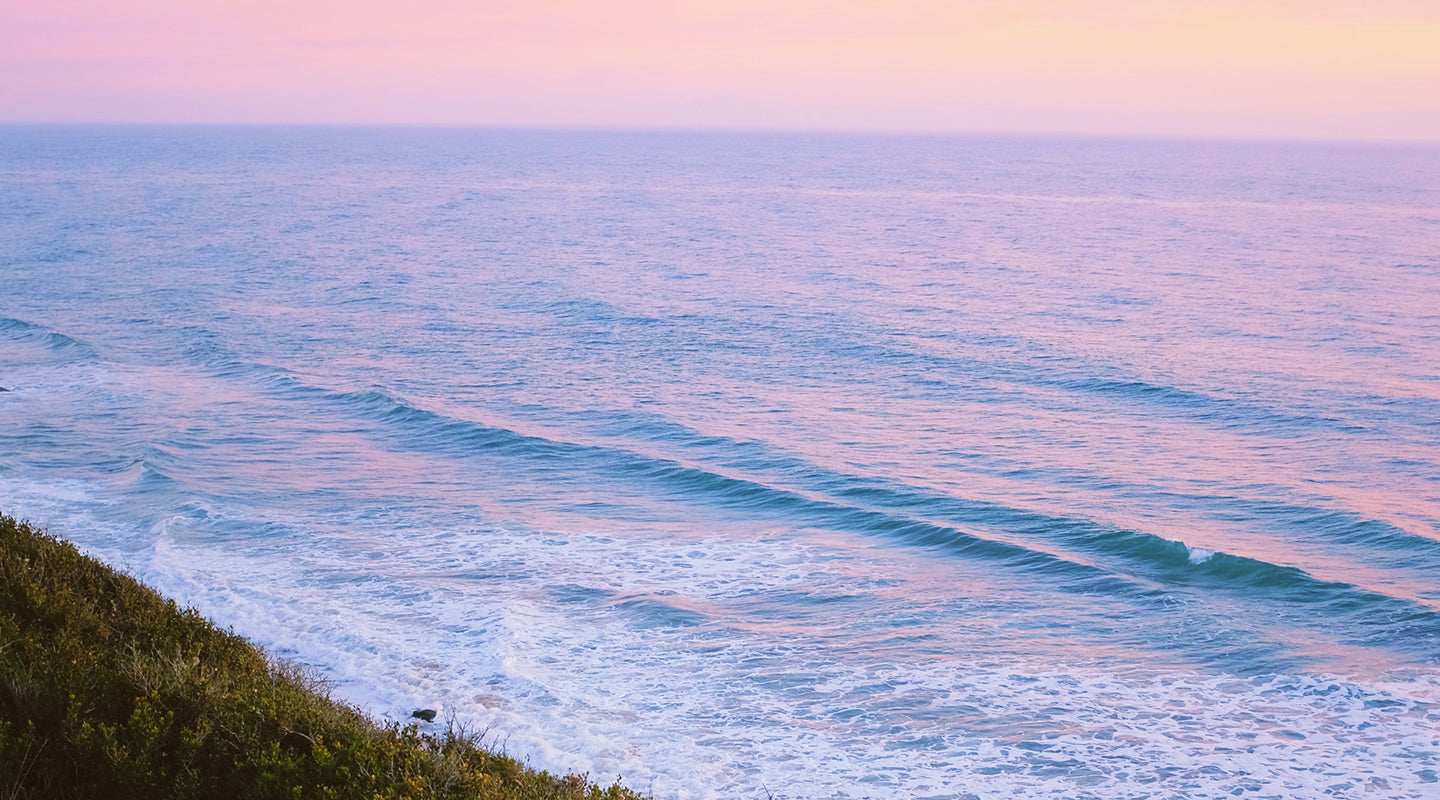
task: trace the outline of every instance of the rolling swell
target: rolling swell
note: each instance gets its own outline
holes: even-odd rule
[[[22,320],[6,317],[0,317],[0,335],[13,341],[39,345],[59,360],[92,360],[98,357],[97,351],[89,344],[49,328]]]
[[[1401,649],[1433,662],[1440,651],[1440,614],[1416,602],[1344,582],[1319,580],[1300,569],[1228,553],[1215,553],[1199,559],[1186,544],[1143,532],[1117,529],[1078,517],[1059,517],[1021,508],[950,496],[823,469],[800,459],[771,452],[762,443],[746,443],[746,456],[732,466],[719,458],[704,466],[643,454],[621,446],[563,441],[431,412],[381,390],[337,391],[311,385],[279,369],[245,361],[207,330],[191,330],[187,356],[218,378],[239,379],[291,401],[322,404],[393,429],[381,438],[404,449],[465,459],[483,454],[522,459],[525,470],[543,482],[571,481],[577,473],[621,479],[674,499],[785,519],[792,524],[879,537],[996,564],[1019,574],[1035,576],[1064,591],[1124,598],[1127,602],[1164,607],[1175,592],[1222,592],[1307,608],[1333,625],[1343,620],[1353,643]],[[684,439],[704,450],[727,450],[738,444],[732,440],[684,434],[668,425],[644,438]],[[809,488],[785,488],[743,474],[776,471]],[[1001,537],[987,537],[973,528],[996,531]],[[738,466],[742,475],[726,474]]]
[[[710,471],[771,475],[803,487],[805,491],[865,508],[901,511],[906,515],[969,528],[977,527],[1009,535],[1019,533],[1034,541],[1048,541],[1092,557],[1119,559],[1117,567],[1132,572],[1138,569],[1160,583],[1203,584],[1215,565],[1199,570],[1187,545],[1142,532],[1121,530],[1078,517],[1059,517],[1021,508],[953,496],[870,476],[862,476],[829,470],[759,442],[704,435],[668,420],[632,419],[623,423],[617,420],[603,430],[605,435],[682,447],[695,453],[696,459]],[[1421,576],[1440,566],[1440,542],[1385,522],[1346,511],[1220,495],[1184,495],[1201,510],[1213,515],[1234,512],[1260,513],[1267,523],[1308,536],[1318,535],[1350,549],[1350,555],[1386,568]],[[1286,581],[1251,568],[1235,571],[1228,583],[1285,586]],[[1224,558],[1245,558],[1224,553]]]
[[[665,419],[622,417],[610,419],[600,430],[603,436],[632,441],[642,440],[668,446],[680,446],[702,463],[726,470],[773,475],[819,493],[864,505],[904,510],[921,516],[942,518],[951,523],[1007,531],[1024,530],[1037,536],[1075,531],[1071,523],[1081,523],[1078,533],[1099,532],[1095,548],[1073,538],[1069,545],[1100,553],[1112,545],[1104,539],[1113,529],[1102,526],[1085,528],[1086,521],[1043,514],[1000,504],[961,498],[873,476],[863,476],[830,470],[761,442],[707,435]],[[1353,556],[1383,567],[1427,574],[1440,566],[1440,541],[1381,520],[1337,509],[1220,494],[1168,494],[1169,500],[1191,502],[1196,510],[1216,518],[1259,516],[1267,525],[1307,536],[1319,535],[1332,542],[1349,548]],[[1055,481],[1055,469],[1048,469],[1046,476]]]
[[[407,447],[463,457],[473,456],[479,451],[546,462],[536,467],[536,472],[576,472],[609,473],[644,482],[670,496],[691,501],[699,499],[731,509],[782,515],[793,523],[874,535],[884,535],[914,544],[937,547],[965,556],[1001,562],[1018,569],[1064,575],[1079,582],[1073,589],[1144,596],[1154,590],[1130,584],[1118,577],[1079,562],[1066,561],[1053,555],[986,538],[952,528],[842,504],[660,458],[648,457],[620,448],[559,441],[437,414],[411,405],[380,391],[326,394],[328,399],[361,416],[405,429],[398,437]]]
[[[1045,577],[1067,591],[1124,598],[1131,603],[1163,604],[1170,592],[1192,588],[1252,596],[1258,592],[1271,601],[1307,607],[1331,624],[1343,619],[1355,628],[1355,643],[1396,648],[1432,659],[1440,654],[1440,613],[1414,602],[1342,582],[1320,580],[1297,568],[1226,553],[1205,554],[1201,559],[1187,545],[1148,533],[1110,528],[1087,520],[1060,518],[1009,507],[949,499],[951,509],[983,510],[988,524],[1112,558],[1102,567],[1056,554],[982,536],[940,522],[837,501],[610,446],[564,442],[442,415],[415,407],[382,391],[326,394],[327,398],[360,415],[403,428],[405,446],[467,457],[481,451],[564,464],[540,466],[540,472],[582,470],[642,481],[681,499],[700,499],[725,507],[782,516],[792,523],[875,536],[999,564],[1021,573]],[[839,493],[848,500],[861,493],[874,501],[887,493],[871,489]],[[892,505],[912,505],[891,495]]]
[[[523,469],[542,483],[564,483],[585,475],[621,481],[672,499],[781,519],[791,524],[868,535],[996,565],[1067,592],[1112,597],[1143,607],[1168,608],[1179,595],[1222,593],[1307,609],[1307,624],[1334,626],[1350,642],[1404,650],[1432,662],[1440,650],[1440,617],[1424,604],[1345,582],[1320,580],[1300,569],[1224,552],[1200,558],[1186,544],[1139,531],[1119,529],[1078,517],[1055,516],[1023,508],[935,493],[921,488],[826,469],[762,443],[701,435],[670,422],[616,421],[610,432],[632,441],[648,439],[696,451],[700,464],[640,453],[624,446],[563,441],[431,412],[383,391],[339,391],[312,385],[277,367],[246,360],[209,329],[194,326],[184,329],[179,344],[183,358],[216,378],[240,382],[285,401],[335,409],[345,416],[381,423],[380,438],[391,446],[464,459],[486,454],[520,460]],[[1356,546],[1383,549],[1402,543],[1413,553],[1429,555],[1430,540],[1360,519],[1297,507],[1277,507],[1275,513],[1297,518],[1311,513],[1319,527]],[[38,327],[11,321],[6,329]],[[1356,525],[1377,537],[1351,531]]]
[[[1109,556],[1168,567],[1178,563],[1175,548],[1185,545],[1141,532],[1118,531],[1082,518],[1053,516],[1021,508],[934,493],[913,486],[828,470],[760,443],[703,435],[667,421],[657,427],[652,419],[608,426],[609,432],[623,439],[644,439],[717,454],[700,459],[725,471],[775,473],[813,493],[817,492],[848,503],[940,520],[949,525],[975,526],[1046,540],[1095,556]],[[1344,511],[1213,495],[1189,496],[1205,506],[1222,505],[1265,517],[1267,523],[1325,537],[1339,544],[1359,549],[1367,559],[1387,568],[1440,569],[1440,541]],[[274,367],[250,363],[234,353],[212,332],[194,325],[183,330],[188,342],[184,356],[221,378],[239,378],[298,400],[334,400],[333,392],[310,385]],[[1233,404],[1203,394],[1141,382],[1100,379],[1052,380],[1031,373],[1028,380],[1084,391],[1121,394],[1206,410]],[[405,425],[408,414],[427,414],[385,394],[367,398],[352,395],[350,408],[389,415],[394,423]],[[762,502],[755,487],[767,485],[757,480],[752,486],[707,486],[699,479],[692,489],[739,503]],[[576,456],[563,448],[587,446],[553,443],[559,450],[537,441],[511,444],[517,453],[529,448],[537,457]],[[505,436],[477,437],[473,431],[450,430],[449,434],[489,447],[500,447]],[[1316,422],[1306,417],[1291,417],[1269,409],[1270,422],[1289,425]],[[624,448],[613,448],[619,464],[649,458]],[[645,467],[634,467],[627,473],[644,477]],[[1173,577],[1160,573],[1149,577],[1166,583]],[[600,458],[592,467],[602,470],[610,468]],[[910,358],[932,360],[906,351]],[[1253,421],[1252,408],[1242,414]]]

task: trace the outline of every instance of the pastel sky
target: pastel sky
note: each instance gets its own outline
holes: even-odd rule
[[[1091,2],[952,0],[670,0],[213,0],[0,0],[0,121],[323,123],[1043,132],[1440,140],[1440,3],[1435,0],[1095,0]]]

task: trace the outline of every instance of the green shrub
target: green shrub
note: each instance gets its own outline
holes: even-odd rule
[[[240,637],[218,629],[193,610],[181,608],[135,580],[79,553],[72,545],[0,515],[0,800],[15,798],[323,798],[434,798],[630,800],[638,795],[617,785],[601,788],[578,776],[555,777],[483,748],[476,738],[452,727],[441,735],[421,734],[415,726],[378,726],[354,708],[331,700],[321,685],[296,667],[270,657]]]

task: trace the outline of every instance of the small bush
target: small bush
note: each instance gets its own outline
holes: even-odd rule
[[[295,667],[272,658],[234,634],[217,629],[192,609],[183,609],[137,581],[79,553],[73,546],[0,514],[0,800],[15,798],[266,798],[378,799],[425,798],[631,800],[638,795],[617,785],[601,788],[578,776],[553,777],[483,748],[476,738],[454,728],[439,736],[420,734],[415,726],[378,726],[354,708],[331,700],[320,684]]]

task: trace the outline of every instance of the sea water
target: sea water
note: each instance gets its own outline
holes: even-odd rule
[[[1440,797],[1440,148],[1421,146],[594,132],[12,127],[0,130],[0,388],[0,511],[31,520],[332,682],[335,695],[391,721],[428,706],[535,766],[615,779],[658,798],[997,798]]]

